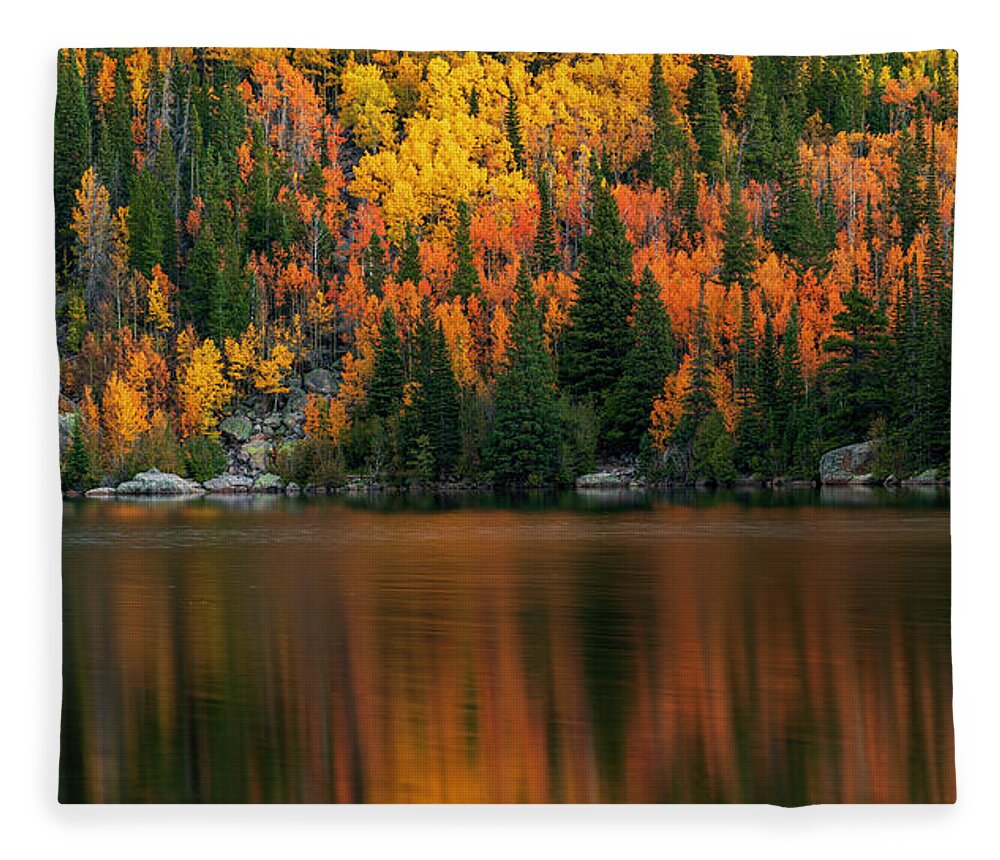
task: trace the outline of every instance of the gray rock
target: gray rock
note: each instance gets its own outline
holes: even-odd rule
[[[225,474],[215,477],[203,483],[204,489],[211,493],[226,494],[241,493],[248,492],[253,486],[253,479],[249,476],[231,473],[225,473]]]
[[[60,457],[63,457],[70,446],[72,441],[72,436],[77,418],[75,413],[70,412],[66,413],[60,413],[58,417],[59,427],[59,443]]]
[[[248,440],[253,432],[253,424],[247,416],[235,415],[227,418],[222,421],[219,426],[222,434],[239,442],[244,442]]]
[[[871,473],[875,463],[875,445],[870,441],[845,446],[824,453],[820,460],[819,469],[822,485],[840,485],[854,483],[856,478],[867,478],[862,483],[868,483],[871,479]]]
[[[339,386],[339,380],[333,372],[324,368],[317,368],[305,374],[304,381],[304,386],[307,391],[328,395],[335,393]]]
[[[939,477],[936,469],[930,468],[919,474],[906,479],[900,483],[904,486],[922,486],[935,485],[941,483],[945,483]]]
[[[300,488],[295,482],[291,482],[286,485],[285,490],[286,495],[292,496],[293,495],[298,495],[300,492]]]
[[[284,482],[278,475],[268,472],[258,476],[253,483],[253,490],[257,492],[280,492],[285,486]]]
[[[162,473],[156,467],[147,471],[136,474],[133,478],[118,485],[115,491],[117,496],[178,495],[201,495],[206,491],[196,482],[187,480],[173,473]]]
[[[114,497],[116,493],[115,487],[103,486],[101,487],[97,487],[86,491],[84,495],[89,498],[107,498]]]
[[[283,419],[283,424],[286,429],[293,433],[297,433],[301,428],[305,419],[304,413],[300,412],[292,412],[290,413],[286,413]]]
[[[859,475],[857,475],[851,478],[848,483],[851,485],[858,485],[865,486],[878,484],[878,482],[874,476],[870,473]]]
[[[307,393],[301,388],[291,388],[287,395],[284,410],[286,416],[290,414],[303,411],[306,405],[308,397]]]
[[[580,476],[576,479],[576,487],[581,489],[617,487],[628,487],[635,479],[635,471],[630,469],[617,469],[596,472]]]
[[[269,466],[271,448],[271,444],[264,438],[252,440],[243,444],[240,449],[242,461],[248,464],[251,469],[256,472],[266,472]]]

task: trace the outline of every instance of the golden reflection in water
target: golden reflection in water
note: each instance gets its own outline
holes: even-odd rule
[[[824,802],[952,802],[955,796],[949,631],[948,509],[653,505],[650,509],[595,513],[560,510],[471,510],[386,512],[283,501],[264,509],[201,504],[68,504],[64,524],[65,682],[60,798],[88,802],[768,802],[789,805]]]

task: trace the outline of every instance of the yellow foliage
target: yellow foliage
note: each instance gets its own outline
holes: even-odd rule
[[[149,283],[147,294],[147,319],[157,331],[169,331],[173,326],[173,321],[169,311],[168,302],[171,286],[168,277],[157,262],[152,271],[152,279]]]
[[[211,339],[206,339],[201,345],[194,348],[188,361],[180,368],[177,389],[180,412],[181,436],[186,437],[192,434],[211,433],[215,429],[221,409],[229,402],[233,393],[232,387],[223,375],[221,354]]]
[[[102,410],[101,419],[105,449],[111,462],[118,468],[123,464],[136,439],[149,428],[148,408],[140,392],[135,389],[114,370],[106,382],[102,398]]]
[[[274,394],[287,392],[289,388],[283,381],[290,370],[294,361],[294,353],[281,342],[274,346],[269,357],[259,362],[254,371],[253,378],[254,387],[263,393]]]
[[[356,142],[364,149],[371,151],[392,143],[394,136],[395,117],[392,111],[395,106],[395,97],[378,66],[357,64],[352,58],[341,75],[340,119],[345,127],[353,130]]]
[[[667,449],[671,437],[684,414],[685,397],[690,381],[692,357],[688,354],[677,371],[665,378],[662,395],[653,402],[650,432],[654,446],[661,451]]]
[[[256,328],[251,322],[239,340],[227,337],[224,342],[224,349],[228,366],[228,374],[230,379],[237,384],[248,380],[257,364],[261,347],[261,337]]]

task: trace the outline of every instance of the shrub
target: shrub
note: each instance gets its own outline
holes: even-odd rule
[[[189,476],[195,480],[201,482],[216,476],[225,471],[228,463],[224,448],[218,438],[206,435],[195,435],[187,439],[184,445],[184,456]]]
[[[294,482],[302,486],[311,484],[329,487],[344,485],[346,478],[343,453],[331,440],[321,439],[307,439],[294,443],[281,446],[276,455],[274,467],[277,474],[287,482]]]
[[[126,459],[124,472],[127,478],[132,478],[135,474],[155,468],[163,472],[170,472],[184,476],[187,471],[186,459],[176,436],[166,416],[158,412],[151,419],[149,429],[139,437]]]

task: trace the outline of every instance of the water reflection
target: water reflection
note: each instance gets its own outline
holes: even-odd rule
[[[68,801],[321,802],[951,802],[954,798],[949,631],[948,503],[933,495],[842,494],[834,498],[809,490],[784,493],[539,495],[515,499],[477,495],[319,500],[253,499],[148,505],[115,502],[67,504],[64,511],[64,706],[60,798]]]

